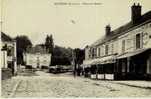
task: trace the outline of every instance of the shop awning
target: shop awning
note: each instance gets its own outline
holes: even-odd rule
[[[96,59],[92,64],[104,64],[115,63],[115,59],[116,59],[115,55],[110,55],[112,56],[108,56]]]
[[[82,66],[87,67],[91,67],[91,63],[92,64],[94,60],[93,59],[91,60],[84,60]]]
[[[98,58],[93,59],[89,60],[84,60],[82,65],[86,67],[90,67],[91,65],[104,64],[115,63],[116,58],[115,55],[111,55],[109,56]]]
[[[132,52],[129,52],[125,54],[118,56],[117,59],[121,59],[129,57],[135,56],[142,53],[147,51],[150,50],[151,50],[150,48],[146,48],[148,49],[142,49],[136,50]]]
[[[83,63],[85,65],[92,64],[93,60],[84,60]]]

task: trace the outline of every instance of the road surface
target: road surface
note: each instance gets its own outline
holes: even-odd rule
[[[79,77],[74,78],[73,76],[65,74],[60,75],[56,75],[47,73],[40,71],[38,71],[32,75],[25,75],[27,76],[19,75],[18,76],[11,78],[13,79],[3,80],[2,83],[2,97],[151,97],[151,89],[149,88],[142,88],[129,86],[125,84],[125,86],[123,83],[123,85],[119,83],[121,81],[110,81],[96,80],[92,80],[87,78]]]

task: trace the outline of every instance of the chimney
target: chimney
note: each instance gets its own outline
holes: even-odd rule
[[[106,36],[110,35],[111,31],[111,29],[110,25],[108,25],[105,27],[106,31],[105,29],[106,35]]]
[[[131,8],[131,19],[133,23],[134,24],[138,23],[141,17],[141,7],[139,3],[136,5],[135,2]]]

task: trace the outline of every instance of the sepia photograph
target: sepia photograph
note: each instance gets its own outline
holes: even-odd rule
[[[1,79],[0,77],[1,98],[151,98],[151,0],[0,0],[0,49],[0,71]]]

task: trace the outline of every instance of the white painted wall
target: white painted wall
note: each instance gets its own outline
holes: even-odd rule
[[[89,58],[90,51],[88,50],[90,50],[88,46],[86,49],[85,47],[85,60],[88,60]]]
[[[143,32],[143,44],[144,46],[142,47],[147,48],[151,48],[151,23],[147,24],[146,28]]]
[[[1,64],[2,68],[8,68],[8,64],[7,64],[9,60],[9,62],[13,62],[15,72],[14,70],[15,74],[17,72],[17,68],[16,57],[17,57],[16,50],[16,42],[14,41],[10,41],[12,42],[1,42],[2,46],[1,44],[1,47],[5,46],[5,43],[9,49],[10,48],[12,52],[10,56],[7,56],[7,51],[1,51]]]
[[[38,67],[37,66],[37,55],[33,54],[26,53],[25,56],[26,54],[26,62],[25,60],[26,64],[26,65],[30,65],[34,68]]]
[[[44,54],[40,55],[39,59],[40,57],[40,65],[43,66],[49,66],[51,61],[51,54]]]
[[[148,23],[137,28],[131,31],[130,31],[127,33],[118,37],[119,47],[118,53],[121,54],[122,54],[122,40],[125,40],[126,41],[125,48],[125,52],[131,52],[136,50],[136,35],[139,34],[141,35],[141,40],[142,38],[141,44],[142,48],[151,48],[151,37],[150,39],[151,33],[151,22],[149,23]]]
[[[42,54],[38,53],[34,54],[30,53],[26,53],[25,55],[24,53],[24,59],[26,63],[26,65],[30,65],[34,68],[37,68],[38,60],[39,62],[39,67],[44,66],[49,66],[49,65],[51,61],[51,54]]]
[[[1,51],[1,68],[7,68],[8,67],[7,62],[7,51]]]

